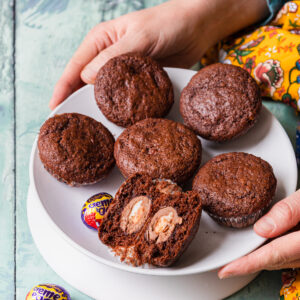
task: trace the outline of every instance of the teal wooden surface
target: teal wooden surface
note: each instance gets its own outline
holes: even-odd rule
[[[0,170],[1,174],[0,191],[1,198],[0,211],[0,299],[19,299],[24,299],[29,289],[36,284],[43,282],[55,283],[63,286],[71,293],[72,299],[91,299],[73,288],[54,273],[42,258],[33,242],[28,226],[26,212],[26,197],[29,183],[28,172],[29,157],[32,144],[40,126],[50,112],[48,108],[48,103],[55,83],[61,74],[67,62],[88,31],[99,22],[114,18],[131,11],[159,4],[163,0],[88,0],[16,0],[16,5],[7,1],[0,1],[0,30],[2,37],[0,44],[0,139],[5,142],[0,148]],[[280,271],[276,272],[263,272],[248,286],[228,299],[236,300],[247,299],[277,299],[280,286]],[[292,109],[278,103],[267,103],[268,108],[277,116],[294,142],[297,117]],[[14,224],[14,203],[16,203],[16,224]],[[15,115],[14,119],[14,87],[15,89]],[[15,52],[15,69],[13,66],[14,50]],[[16,228],[16,235],[14,240],[14,228]],[[15,31],[15,49],[13,48]],[[16,174],[13,172],[16,164]],[[14,259],[16,263],[14,273]],[[16,75],[14,83],[14,70]],[[15,17],[15,28],[13,22]]]
[[[13,299],[14,293],[14,203],[15,199],[14,194],[15,189],[14,182],[14,91],[13,48],[13,34],[14,30],[13,15],[13,3],[9,1],[0,1],[0,30],[1,34],[0,45],[0,142],[0,217],[0,299],[3,299],[1,295],[5,295],[7,299]]]

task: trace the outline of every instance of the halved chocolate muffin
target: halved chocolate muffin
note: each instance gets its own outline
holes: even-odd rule
[[[193,239],[199,227],[201,214],[201,201],[198,194],[194,192],[182,192],[181,188],[169,180],[159,179],[153,179],[149,176],[144,174],[135,174],[122,184],[108,210],[99,229],[99,237],[102,242],[108,246],[124,261],[135,266],[145,264],[149,264],[164,267],[169,266],[175,262],[181,256]]]
[[[65,113],[49,118],[42,126],[40,130],[38,141],[39,156],[46,170],[58,180],[72,186],[76,186],[90,184],[100,181],[107,175],[114,166],[115,162],[113,155],[114,139],[111,133],[99,122],[87,116],[76,113]]]
[[[264,213],[271,203],[275,194],[276,186],[276,180],[271,165],[264,160],[253,155],[241,152],[234,152],[230,153],[225,153],[217,156],[208,161],[205,165],[201,167],[193,181],[193,190],[198,192],[203,202],[203,209],[216,221],[221,224],[232,227],[240,228],[248,226],[254,223]]]

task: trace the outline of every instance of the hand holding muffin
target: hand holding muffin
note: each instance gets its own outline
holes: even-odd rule
[[[224,0],[172,0],[158,6],[128,14],[111,21],[102,23],[94,27],[88,34],[66,67],[63,74],[57,83],[49,105],[52,110],[71,94],[85,83],[94,83],[98,71],[110,58],[129,52],[139,52],[157,59],[163,66],[184,67],[190,67],[198,61],[208,48],[227,36],[261,20],[268,14],[268,8],[265,0],[254,0],[250,2],[246,0]]]

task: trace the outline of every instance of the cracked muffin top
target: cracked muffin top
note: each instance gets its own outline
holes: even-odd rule
[[[230,140],[246,133],[255,123],[261,110],[262,102],[258,85],[247,71],[239,67],[225,64],[217,63],[204,68],[194,75],[186,87],[182,90],[180,101],[180,112],[184,120],[184,123],[202,137],[206,139],[220,142]]]
[[[136,53],[130,53],[118,56],[111,59],[99,70],[95,83],[94,89],[96,101],[98,106],[107,119],[116,124],[123,127],[127,127],[143,119],[154,117],[163,117],[168,113],[172,106],[174,101],[173,88],[167,73],[163,69],[156,61],[149,57]]]
[[[124,130],[117,140],[114,149],[114,154],[118,167],[124,176],[128,177],[136,173],[145,173],[154,178],[159,178],[170,179],[177,183],[183,183],[192,176],[197,169],[201,161],[201,143],[192,130],[181,124],[171,120],[150,118],[141,121]]]
[[[217,217],[226,218],[246,217],[261,211],[268,207],[274,196],[276,188],[276,179],[274,175],[273,170],[270,164],[264,160],[256,156],[247,153],[239,152],[234,152],[230,153],[225,153],[217,156],[208,161],[198,172],[193,182],[193,190],[198,192],[203,202],[203,208],[210,214]]]
[[[60,114],[48,119],[41,127],[38,142],[39,156],[46,170],[58,180],[72,186],[90,184],[97,182],[104,178],[114,166],[115,162],[113,156],[114,139],[111,133],[99,122],[87,116],[76,113]]]

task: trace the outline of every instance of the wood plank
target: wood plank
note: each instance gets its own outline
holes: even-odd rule
[[[16,89],[17,151],[16,155],[17,169],[16,183],[17,187],[17,253],[16,257],[17,267],[16,283],[17,287],[17,299],[24,299],[29,289],[40,282],[50,282],[62,285],[68,290],[75,299],[90,299],[71,287],[53,272],[42,258],[33,242],[28,226],[26,212],[26,196],[29,183],[28,172],[29,155],[35,137],[41,125],[49,113],[48,104],[55,83],[60,76],[66,64],[88,31],[101,20],[106,20],[136,9],[133,5],[124,5],[123,1],[117,1],[116,6],[110,5],[114,1],[84,0],[70,2],[66,0],[41,0],[37,1],[17,1],[16,62]],[[157,1],[147,1],[147,5],[142,1],[135,1],[136,3],[141,2],[140,9],[161,2]]]
[[[28,291],[37,284],[42,282],[58,284],[66,288],[71,294],[73,299],[90,299],[70,286],[51,269],[40,255],[32,239],[27,222],[26,207],[26,196],[29,183],[28,172],[29,157],[32,145],[40,127],[49,113],[48,104],[55,83],[61,74],[66,63],[90,27],[101,16],[98,11],[99,1],[72,1],[72,5],[66,0],[53,1],[41,0],[39,1],[17,1],[16,14],[17,19],[16,38],[16,93],[17,151],[16,155],[17,169],[16,183],[17,187],[17,250],[16,259],[17,267],[16,282],[17,288],[16,293],[17,299],[24,299]]]
[[[0,45],[0,142],[1,140],[0,154],[0,243],[0,299],[14,299],[14,209],[15,205],[14,200],[14,126],[14,82],[13,59],[13,7],[11,1],[0,1],[0,30],[1,34]]]

